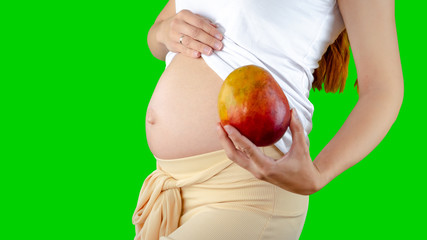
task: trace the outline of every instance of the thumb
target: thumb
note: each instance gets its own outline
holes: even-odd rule
[[[308,147],[306,143],[305,134],[303,126],[298,115],[297,111],[293,107],[291,114],[290,130],[292,135],[292,147],[295,150],[294,148],[300,149],[304,151],[307,150]]]

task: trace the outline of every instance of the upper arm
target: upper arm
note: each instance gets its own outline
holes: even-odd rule
[[[392,91],[397,91],[403,95],[403,80],[395,21],[395,3],[391,0],[338,0],[338,5],[346,27],[357,71],[359,88],[360,88],[360,96],[372,90],[377,91],[381,89],[386,89]]]

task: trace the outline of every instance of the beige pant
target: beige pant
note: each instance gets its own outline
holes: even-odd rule
[[[289,192],[274,185],[256,178],[248,171],[228,159],[224,151],[220,150],[196,156],[171,160],[157,159],[157,169],[147,177],[143,184],[132,220],[136,230],[135,240],[268,240],[276,240],[298,239],[302,231],[308,208],[308,196],[300,195]],[[275,146],[269,146],[262,149],[266,155],[278,159],[282,154]]]

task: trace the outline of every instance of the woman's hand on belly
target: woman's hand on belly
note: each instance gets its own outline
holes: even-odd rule
[[[159,31],[157,35],[158,41],[164,44],[169,51],[186,54],[184,55],[195,58],[199,58],[202,53],[206,55],[211,55],[214,50],[221,50],[223,46],[222,42],[223,36],[216,26],[208,19],[202,16],[195,14],[188,10],[182,10],[175,15],[165,20],[161,23]]]

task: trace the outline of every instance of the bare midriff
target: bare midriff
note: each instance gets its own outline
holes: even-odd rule
[[[146,134],[149,147],[152,153],[157,157],[161,159],[173,159],[187,157],[206,153],[222,149],[216,130],[216,124],[219,120],[217,106],[218,95],[223,81],[205,62],[202,58],[194,59],[181,54],[177,54],[165,70],[159,80],[154,91],[147,109],[146,120]]]

